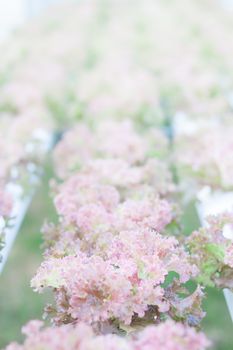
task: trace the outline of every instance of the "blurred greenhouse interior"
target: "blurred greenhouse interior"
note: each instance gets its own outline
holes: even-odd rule
[[[205,269],[201,277],[185,276],[185,289],[177,289],[170,312],[161,315],[158,305],[152,322],[158,323],[170,318],[203,331],[212,343],[209,350],[233,350],[233,322],[224,295],[223,289],[233,290],[233,263],[225,257],[232,253],[233,217],[229,219],[225,212],[233,209],[233,116],[232,112],[233,80],[233,0],[111,0],[0,0],[0,46],[3,54],[0,60],[0,244],[2,250],[4,266],[0,267],[0,350],[13,341],[23,343],[25,337],[21,332],[22,327],[31,320],[45,319],[45,325],[49,327],[52,319],[56,325],[76,324],[77,309],[71,313],[70,309],[84,297],[76,295],[68,301],[71,293],[57,294],[60,274],[56,271],[41,282],[31,281],[42,262],[50,257],[51,261],[72,258],[87,249],[89,258],[95,246],[106,251],[103,260],[115,250],[103,240],[98,241],[100,233],[105,229],[113,243],[115,231],[127,232],[134,229],[144,212],[149,216],[142,224],[153,225],[156,216],[162,228],[149,226],[149,230],[178,240],[174,249],[177,260],[184,259],[182,267],[186,266],[185,253],[191,256],[189,263],[193,267],[199,257],[198,250],[203,251],[197,270]],[[222,237],[207,243],[204,237],[198,238],[195,254],[191,257],[192,244],[187,237],[193,232],[194,239],[201,225],[208,227],[198,211],[198,203],[203,204],[202,215],[208,201],[211,214],[223,214],[223,224],[214,221],[213,236],[221,233]],[[153,318],[149,317],[140,324],[134,312],[130,324],[119,323],[116,316],[106,321],[106,333],[123,334],[143,328]],[[182,269],[172,266],[160,283],[161,289],[166,289],[165,296],[173,293],[173,284]],[[149,280],[153,271],[146,272],[147,260],[143,261],[137,256],[135,265],[126,265],[127,274],[138,263],[138,280]],[[30,342],[23,347],[10,347],[6,350],[79,350],[79,347],[43,347]],[[103,347],[99,350],[165,350],[165,347]],[[83,183],[80,192],[82,205],[89,205],[87,212],[75,214],[71,211],[81,205],[75,195],[79,182]],[[192,294],[176,313],[177,300],[188,292]],[[181,344],[173,350],[204,350],[208,347],[189,347]],[[200,282],[201,292],[193,303],[193,291]],[[90,301],[89,310],[86,305],[81,312],[92,315],[94,306]],[[8,213],[4,206],[5,191],[13,196],[7,201]],[[102,292],[94,290],[92,298],[101,299]],[[117,208],[113,216],[109,209],[115,200]],[[26,198],[30,203],[24,214],[22,208]],[[117,257],[126,243],[119,242]],[[111,266],[120,270],[115,256]],[[142,207],[128,205],[142,200]],[[117,227],[115,215],[123,215]],[[91,230],[95,233],[93,243],[88,235]],[[79,171],[85,179],[74,180]],[[166,287],[167,279],[171,278],[171,289]],[[176,246],[186,247],[181,255]],[[200,310],[199,296],[202,300],[203,314]],[[148,204],[152,197],[154,201],[152,209]],[[89,185],[92,190],[84,200]],[[82,228],[88,238],[84,242]],[[206,229],[200,228],[201,235]]]
[[[4,0],[0,0],[0,6],[1,10],[0,11],[0,41],[4,40],[12,31],[18,28],[25,23],[31,18],[38,15],[43,13],[50,6],[62,1],[63,0]]]

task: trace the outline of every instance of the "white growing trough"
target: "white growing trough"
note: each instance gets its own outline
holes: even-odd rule
[[[32,199],[34,191],[29,194],[31,195],[23,196],[23,192],[21,187],[16,185],[12,185],[9,191],[13,196],[14,200],[14,205],[11,216],[13,217],[11,226],[5,229],[5,232],[4,247],[0,254],[1,254],[0,271],[0,275],[6,263],[12,247],[20,228]]]
[[[207,185],[198,194],[198,202],[196,203],[196,207],[201,224],[204,226],[206,225],[206,217],[210,215],[215,215],[220,214],[226,211],[233,211],[233,192],[212,191]],[[224,289],[224,294],[228,308],[232,320],[233,322],[233,294],[229,289]],[[233,232],[229,232],[226,230],[225,232],[223,231],[224,236],[233,240]]]
[[[206,186],[197,194],[196,208],[200,222],[204,226],[207,224],[206,219],[207,216],[220,214],[226,211],[233,211],[233,192],[216,191],[212,191],[210,187]],[[206,121],[200,121],[197,123],[189,119],[185,113],[180,112],[175,115],[174,120],[174,126],[173,130],[176,135],[180,135],[184,134],[187,135],[191,135],[197,131],[200,127],[206,124]],[[223,292],[226,300],[227,306],[232,320],[233,322],[233,294],[230,290],[226,289]],[[233,239],[233,231],[232,233],[232,241]]]
[[[9,182],[6,187],[8,192],[11,194],[13,201],[13,207],[10,220],[10,224],[5,228],[4,233],[4,248],[0,252],[1,261],[0,262],[0,275],[3,270],[8,258],[14,242],[16,238],[24,219],[37,187],[40,181],[40,175],[38,175],[42,173],[42,166],[31,163],[27,166],[27,171],[29,174],[29,185],[28,183],[29,190],[25,193],[24,189],[19,185],[13,182]],[[54,143],[54,137],[49,133],[43,130],[37,130],[36,135],[37,140],[40,143],[37,143],[38,151],[45,157],[49,150],[53,147]],[[0,228],[4,226],[4,220],[0,218]],[[26,148],[33,148],[33,143],[27,145]]]

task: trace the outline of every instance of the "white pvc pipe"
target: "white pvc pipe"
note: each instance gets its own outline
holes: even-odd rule
[[[0,264],[0,275],[6,263],[15,240],[22,224],[36,189],[36,187],[39,182],[40,178],[33,173],[31,175],[31,180],[33,180],[31,185],[31,189],[29,194],[25,195],[22,187],[18,185],[12,183],[8,183],[7,188],[13,199],[13,209],[11,215],[12,219],[11,225],[4,230],[5,235],[5,241],[4,248],[0,252],[1,259]],[[41,141],[39,146],[40,150],[42,150],[44,155],[53,147],[54,141],[54,137],[45,131],[38,129],[35,133],[36,139]]]
[[[232,321],[233,323],[233,293],[228,289],[224,289],[223,291],[227,305]]]
[[[1,255],[0,270],[0,274],[1,274],[9,256],[11,250],[14,242],[21,226],[27,211],[32,199],[34,191],[30,195],[22,199],[18,198],[17,200],[14,196],[15,203],[14,208],[11,215],[15,217],[15,219],[12,227],[6,228],[5,233],[5,238],[4,247],[0,253]]]

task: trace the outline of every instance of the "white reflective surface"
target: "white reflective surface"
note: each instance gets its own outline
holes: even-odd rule
[[[24,190],[21,186],[14,183],[9,182],[6,187],[8,191],[11,195],[13,199],[14,205],[11,215],[11,225],[5,229],[5,244],[3,248],[0,253],[1,258],[0,265],[0,274],[1,274],[9,256],[13,245],[19,231],[22,223],[24,219],[38,184],[40,180],[39,176],[35,170],[39,167],[35,165],[35,169],[31,163],[31,169],[29,166],[28,170],[31,170],[30,179],[31,184],[29,193],[25,195]],[[38,150],[42,151],[45,156],[49,150],[51,150],[54,144],[54,137],[49,133],[43,130],[38,130],[35,134],[35,139],[41,142],[37,146]],[[0,222],[0,229],[1,227],[1,220]]]
[[[24,7],[24,0],[0,0],[0,40],[2,40],[6,37],[8,33],[14,29],[19,25],[22,24],[25,18]]]
[[[25,22],[27,19],[40,13],[45,10],[49,6],[60,2],[63,0],[0,0],[0,41],[2,41],[6,38],[8,34]]]
[[[221,5],[222,6],[227,10],[233,11],[233,0],[219,0],[219,1]]]

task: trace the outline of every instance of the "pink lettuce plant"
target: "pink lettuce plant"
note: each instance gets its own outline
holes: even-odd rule
[[[226,212],[216,216],[210,216],[208,219],[207,226],[195,231],[188,237],[187,242],[193,262],[197,265],[200,271],[197,278],[198,282],[206,286],[210,286],[220,288],[228,288],[233,290],[233,275],[232,271],[233,265],[233,214],[230,212]]]
[[[76,241],[76,252],[63,257],[48,257],[42,264],[32,282],[32,287],[40,292],[49,287],[54,290],[56,302],[56,309],[51,311],[55,311],[55,321],[59,323],[75,320],[85,321],[91,324],[98,324],[102,322],[112,323],[119,327],[131,324],[142,319],[149,320],[159,317],[165,312],[181,319],[196,318],[197,323],[203,316],[201,309],[196,307],[196,311],[192,309],[198,298],[201,302],[202,290],[196,292],[191,296],[187,297],[189,301],[185,307],[185,301],[178,298],[179,291],[184,290],[181,285],[196,275],[197,271],[195,265],[190,264],[188,255],[179,244],[175,238],[171,237],[167,238],[149,229],[136,229],[129,231],[122,231],[114,238],[105,233],[95,249],[91,249],[91,244]],[[177,276],[175,285],[170,285],[168,291],[163,285],[168,275],[175,271]]]
[[[186,183],[194,182],[199,187],[204,185],[208,185],[215,189],[230,190],[233,188],[233,176],[232,172],[233,166],[232,154],[233,146],[232,136],[233,130],[231,126],[216,123],[211,126],[210,123],[205,127],[199,129],[191,135],[182,135],[177,137],[175,158],[179,176],[182,183],[188,182]]]
[[[15,343],[8,345],[5,350],[35,350],[37,349],[46,350],[128,350],[205,350],[210,347],[210,343],[203,333],[195,331],[194,329],[172,321],[167,321],[159,325],[146,327],[143,331],[125,338],[115,334],[101,335],[96,335],[90,327],[85,324],[81,323],[73,325],[65,325],[58,327],[43,328],[43,322],[34,320],[36,321],[30,321],[27,325],[23,327],[22,331],[26,338],[22,345]]]
[[[64,178],[84,166],[87,162],[96,158],[103,158],[128,162],[127,166],[132,165],[136,166],[145,164],[146,160],[154,155],[157,158],[167,153],[168,142],[165,136],[157,128],[148,132],[146,137],[137,132],[131,120],[123,121],[105,121],[101,122],[92,130],[85,125],[80,123],[66,133],[63,138],[56,148],[54,154],[55,168],[59,177]],[[122,162],[121,167],[127,167]],[[64,159],[61,164],[60,159]]]

